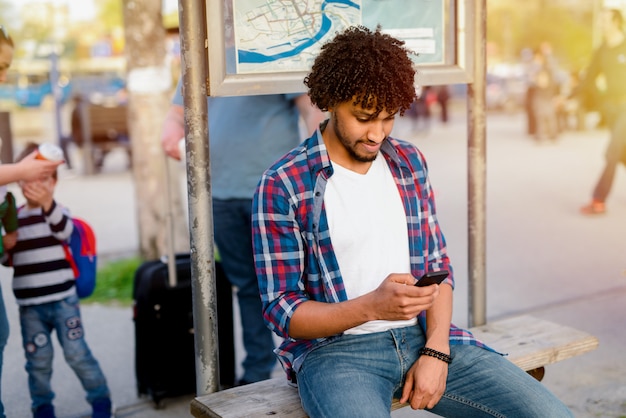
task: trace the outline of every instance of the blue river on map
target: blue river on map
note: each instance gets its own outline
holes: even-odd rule
[[[322,16],[322,24],[319,31],[313,37],[298,45],[296,48],[273,55],[268,55],[246,50],[238,50],[238,55],[239,63],[265,63],[295,56],[304,50],[312,46],[321,40],[329,31],[331,29],[332,23],[331,19],[324,15]],[[359,5],[349,0],[327,0],[322,3],[321,11],[323,11],[330,4],[335,3],[359,9]]]

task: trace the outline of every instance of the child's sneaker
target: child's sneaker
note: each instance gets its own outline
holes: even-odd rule
[[[112,404],[110,398],[100,398],[102,399],[97,399],[92,402],[92,418],[112,418]]]

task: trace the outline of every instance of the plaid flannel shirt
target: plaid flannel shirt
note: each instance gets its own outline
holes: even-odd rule
[[[293,371],[298,370],[305,356],[314,346],[332,341],[333,337],[310,340],[289,338],[290,319],[300,303],[310,300],[332,303],[348,300],[332,245],[323,201],[325,187],[329,178],[333,175],[333,168],[319,129],[315,134],[270,167],[262,177],[254,197],[252,215],[254,256],[263,307],[263,316],[269,327],[284,340],[276,352],[290,379],[295,377]],[[454,280],[445,242],[436,217],[435,203],[428,177],[426,163],[420,151],[409,143],[388,137],[381,149],[382,155],[389,166],[398,188],[404,206],[408,228],[411,270],[412,276],[419,277],[427,271],[446,269],[452,274],[445,281],[454,287]],[[484,346],[468,331],[452,326],[450,332],[450,343]],[[425,311],[418,318],[421,327],[425,328]]]

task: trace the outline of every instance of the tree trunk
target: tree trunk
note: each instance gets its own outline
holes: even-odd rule
[[[167,159],[161,147],[160,138],[163,120],[170,104],[171,90],[171,76],[169,68],[166,64],[165,33],[162,22],[162,0],[123,0],[127,69],[128,103],[129,128],[132,146],[133,177],[135,184],[136,201],[139,236],[140,254],[144,259],[154,259],[168,253],[167,248],[168,239],[173,239],[176,252],[189,251],[188,225],[183,208],[178,168],[174,162]],[[169,237],[168,218],[171,207],[173,237]],[[169,198],[166,177],[166,163],[169,164]]]

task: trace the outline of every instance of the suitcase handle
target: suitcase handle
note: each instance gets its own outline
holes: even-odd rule
[[[172,204],[172,195],[170,181],[171,181],[169,160],[167,155],[163,152],[165,168],[164,172],[165,174],[165,185],[167,210],[165,216],[167,236],[170,236],[167,240],[167,253],[165,262],[167,262],[168,268],[168,279],[170,287],[175,287],[177,283],[177,276],[174,243],[174,228]]]

